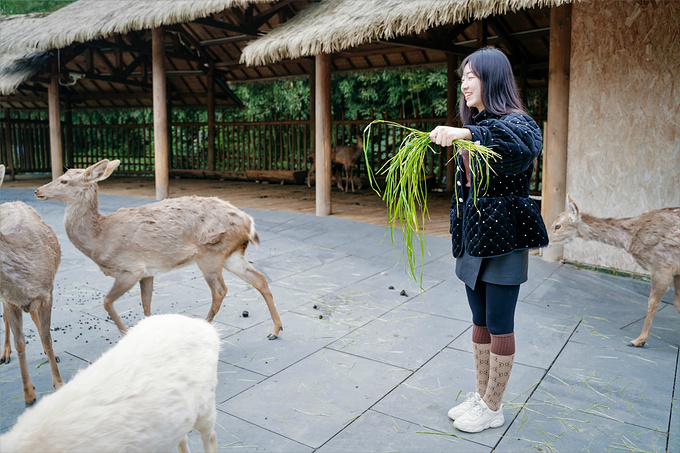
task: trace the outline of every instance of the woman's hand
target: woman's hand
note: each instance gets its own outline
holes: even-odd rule
[[[430,132],[430,138],[433,142],[441,146],[451,146],[453,140],[458,139],[470,140],[472,137],[469,129],[446,126],[438,126]]]

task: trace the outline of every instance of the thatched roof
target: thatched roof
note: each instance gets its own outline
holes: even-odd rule
[[[27,26],[19,21],[3,21],[0,25],[0,53],[23,51],[27,49],[48,50],[63,48],[75,42],[86,42],[128,32],[155,28],[161,26],[191,21],[234,7],[245,7],[253,3],[266,3],[272,0],[118,0],[114,1],[94,0],[79,0],[41,18],[38,26]]]
[[[324,53],[337,52],[376,40],[386,40],[401,36],[417,34],[437,26],[450,25],[529,8],[556,6],[571,2],[572,0],[366,0],[325,0],[312,4],[295,17],[244,47],[240,62],[250,65],[265,65],[285,59],[292,59]]]
[[[43,51],[33,51],[26,53],[0,54],[0,95],[8,95],[15,91],[20,84],[40,71],[43,66],[50,58],[50,53]]]

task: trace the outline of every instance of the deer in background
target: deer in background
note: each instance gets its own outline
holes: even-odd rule
[[[21,374],[24,398],[27,406],[32,405],[36,400],[34,387],[28,371],[23,330],[22,312],[29,312],[38,331],[41,342],[49,363],[54,387],[58,389],[64,384],[57,365],[59,361],[54,352],[50,330],[54,280],[60,263],[61,253],[59,242],[54,232],[33,208],[21,202],[9,202],[0,205],[0,296],[2,300],[5,331],[5,338],[0,363],[9,363],[11,351],[10,330],[14,336]],[[0,165],[0,186],[4,177],[5,171],[4,165]]]
[[[244,255],[248,244],[259,245],[259,239],[252,217],[227,202],[215,197],[183,197],[164,200],[135,208],[121,209],[105,217],[98,210],[98,181],[108,178],[121,161],[105,159],[85,169],[70,169],[62,176],[36,190],[36,197],[41,200],[55,200],[66,205],[64,220],[66,233],[73,244],[100,267],[104,274],[115,278],[113,286],[104,298],[104,307],[123,335],[127,329],[113,307],[115,301],[139,281],[144,315],[150,317],[153,280],[156,274],[193,263],[197,264],[211,290],[212,302],[206,320],[211,323],[228,291],[222,275],[223,268],[255,287],[264,298],[275,326],[268,338],[275,339],[283,328],[265,276],[252,267]]]
[[[596,241],[624,249],[630,254],[641,267],[650,272],[652,288],[648,300],[648,308],[643,328],[640,336],[630,342],[629,346],[641,347],[647,342],[656,311],[671,282],[674,284],[674,306],[680,314],[680,207],[667,208],[651,211],[636,217],[618,219],[614,218],[598,218],[581,212],[571,196],[567,194],[568,200],[568,210],[558,215],[549,230],[550,244],[565,243],[577,238]]]
[[[354,168],[359,161],[363,152],[363,138],[360,133],[355,136],[357,143],[353,145],[336,145],[331,150],[331,162],[333,169],[333,176],[339,189],[347,192],[349,185],[349,181],[351,181],[353,193],[355,191],[353,174]],[[308,187],[311,187],[311,178],[315,171],[315,156],[311,153],[306,159],[311,163],[308,171],[307,182]],[[345,170],[345,183],[343,186],[340,166]]]

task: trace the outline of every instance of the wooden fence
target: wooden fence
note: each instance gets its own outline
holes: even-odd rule
[[[306,172],[309,166],[308,156],[314,151],[310,120],[287,119],[258,121],[242,119],[215,123],[214,171],[226,177],[238,177],[250,172]],[[112,125],[72,124],[63,126],[62,135],[65,166],[81,168],[105,158],[122,160],[117,173],[125,175],[154,175],[153,142],[153,124]],[[9,119],[3,118],[0,122],[0,157],[14,173],[50,172],[48,125],[46,121]],[[170,166],[171,172],[193,172],[200,175],[210,170],[208,146],[208,124],[199,122],[172,123],[169,133],[171,137]],[[362,158],[354,173],[365,177],[367,164],[375,173],[393,154],[407,133],[402,129],[378,123],[371,128],[367,163]],[[355,143],[357,135],[361,135],[370,121],[346,118],[332,121],[331,145]],[[445,153],[442,148],[439,153],[428,154],[426,162],[426,174],[432,176],[434,185],[445,185]],[[391,121],[420,130],[427,131],[445,122],[445,118],[395,119]],[[540,195],[540,165],[532,183],[532,193]]]

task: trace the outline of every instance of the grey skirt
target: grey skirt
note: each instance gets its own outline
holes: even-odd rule
[[[457,277],[474,290],[477,281],[481,281],[501,285],[518,285],[527,281],[528,277],[528,250],[517,250],[508,254],[496,257],[483,258],[470,256],[466,251],[461,257],[456,259],[456,265],[455,270]]]

